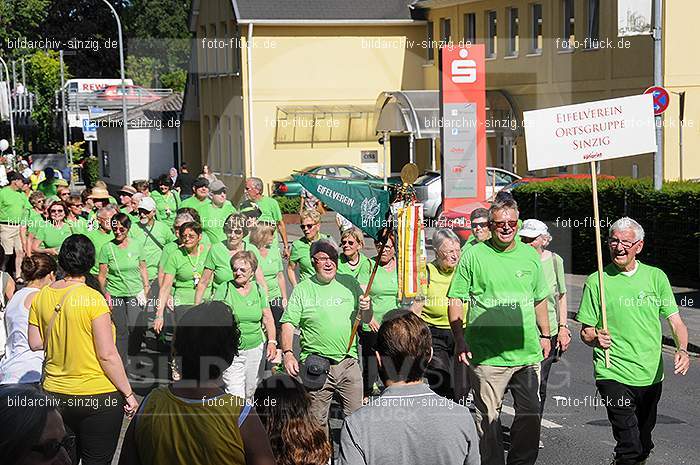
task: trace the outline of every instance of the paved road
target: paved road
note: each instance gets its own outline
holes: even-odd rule
[[[592,371],[591,350],[575,336],[570,350],[552,369],[544,418],[542,437],[545,447],[540,453],[539,464],[556,465],[587,465],[610,464],[614,443],[605,408],[592,406],[596,393]],[[697,395],[700,384],[700,367],[695,356],[688,375],[683,377],[673,375],[673,353],[667,349],[664,358],[666,373],[663,396],[659,408],[658,424],[654,434],[656,449],[648,465],[666,465],[697,464],[700,451],[696,433],[700,430],[700,406]],[[155,364],[144,368],[144,373],[148,375],[142,382],[133,384],[137,393],[144,394],[157,384],[166,382],[165,357],[155,358]],[[570,309],[575,310],[578,306],[585,277],[577,275],[566,275]],[[700,338],[692,339],[700,334],[700,308],[683,308],[683,314],[691,329],[691,340],[700,343]],[[512,402],[507,399],[503,415],[504,426],[508,427],[512,420]],[[677,297],[695,296],[694,306],[698,307],[697,291],[678,289]],[[300,237],[299,227],[291,224],[288,228],[290,241]],[[321,231],[337,236],[335,225],[325,221]],[[367,239],[365,252],[369,257],[374,255],[371,239]],[[336,437],[341,424],[341,419],[330,420]],[[572,321],[572,331],[577,332],[578,325]]]

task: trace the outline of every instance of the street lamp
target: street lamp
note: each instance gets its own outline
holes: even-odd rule
[[[10,84],[9,73],[7,65],[5,61],[0,56],[0,62],[4,67],[7,86],[8,92],[8,100],[10,117],[9,118],[10,122],[11,142],[12,153],[12,157],[13,163],[15,156],[15,138],[13,117],[12,98],[9,91],[10,89]]]
[[[124,152],[125,164],[125,183],[129,184],[129,169],[128,146],[128,125],[127,116],[126,93],[125,71],[124,60],[124,54],[122,30],[121,21],[114,7],[106,0],[102,0],[110,9],[117,22],[118,35],[120,54],[120,75],[121,79],[122,101],[123,125]]]

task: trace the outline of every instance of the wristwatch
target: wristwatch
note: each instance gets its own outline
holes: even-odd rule
[[[285,355],[287,353],[293,353],[293,350],[289,349],[283,351],[283,355]]]
[[[540,334],[540,339],[550,339],[551,337],[551,335],[546,335]]]

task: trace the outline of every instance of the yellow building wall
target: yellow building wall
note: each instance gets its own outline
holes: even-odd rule
[[[365,142],[340,143],[288,144],[275,144],[275,125],[278,106],[374,106],[379,93],[385,91],[423,88],[422,74],[414,71],[420,68],[422,61],[421,53],[407,45],[407,40],[419,41],[422,37],[424,26],[322,27],[257,26],[253,30],[252,75],[254,151],[253,173],[268,184],[273,180],[287,177],[294,171],[315,164],[350,164],[377,173],[382,173],[382,146],[377,143],[377,137]],[[361,164],[360,150],[377,150],[380,164],[371,166]],[[243,106],[247,125],[248,77],[246,72],[244,76]],[[244,49],[243,62],[247,71],[246,53]],[[246,154],[250,146],[246,131]],[[247,164],[246,173],[251,175],[251,164]]]
[[[486,84],[488,90],[503,89],[512,95],[520,110],[524,111],[638,94],[653,83],[652,45],[649,37],[628,37],[622,45],[626,48],[618,48],[616,2],[601,1],[599,35],[601,39],[609,38],[616,47],[591,50],[579,49],[568,51],[557,45],[556,39],[561,35],[563,14],[560,1],[544,0],[537,2],[521,0],[484,0],[431,9],[427,19],[433,23],[433,38],[440,40],[440,18],[451,18],[451,40],[455,43],[465,40],[465,14],[476,13],[476,43],[484,43],[487,35],[486,13],[492,10],[497,12],[496,57],[486,59]],[[640,177],[651,176],[653,165],[651,154],[602,162],[601,173],[622,176],[631,176],[635,164]],[[532,3],[542,3],[543,43],[541,53],[531,53],[530,19]],[[506,56],[508,36],[508,8],[518,8],[519,35],[517,56]],[[575,39],[584,41],[586,27],[586,2],[576,1],[575,6]],[[428,88],[439,89],[438,51],[435,49],[435,61],[423,65],[424,79]],[[527,175],[526,144],[523,135],[516,142],[514,170],[521,175]],[[494,151],[497,144],[493,138],[488,138],[488,163],[495,163],[496,157]],[[587,164],[567,168],[569,173],[588,173]],[[537,171],[538,175],[559,173],[558,169]]]
[[[664,115],[664,175],[666,179],[681,179],[680,150],[679,93],[685,91],[685,109],[683,133],[683,150],[682,179],[700,179],[700,105],[700,66],[695,49],[697,40],[694,35],[697,19],[700,15],[700,2],[679,2],[667,1],[663,25],[664,57],[664,85],[671,94],[670,104]]]

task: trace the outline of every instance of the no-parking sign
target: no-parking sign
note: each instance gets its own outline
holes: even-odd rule
[[[645,91],[644,94],[652,94],[653,96],[654,115],[657,116],[661,115],[668,107],[670,102],[670,96],[667,90],[660,86],[652,86]]]

